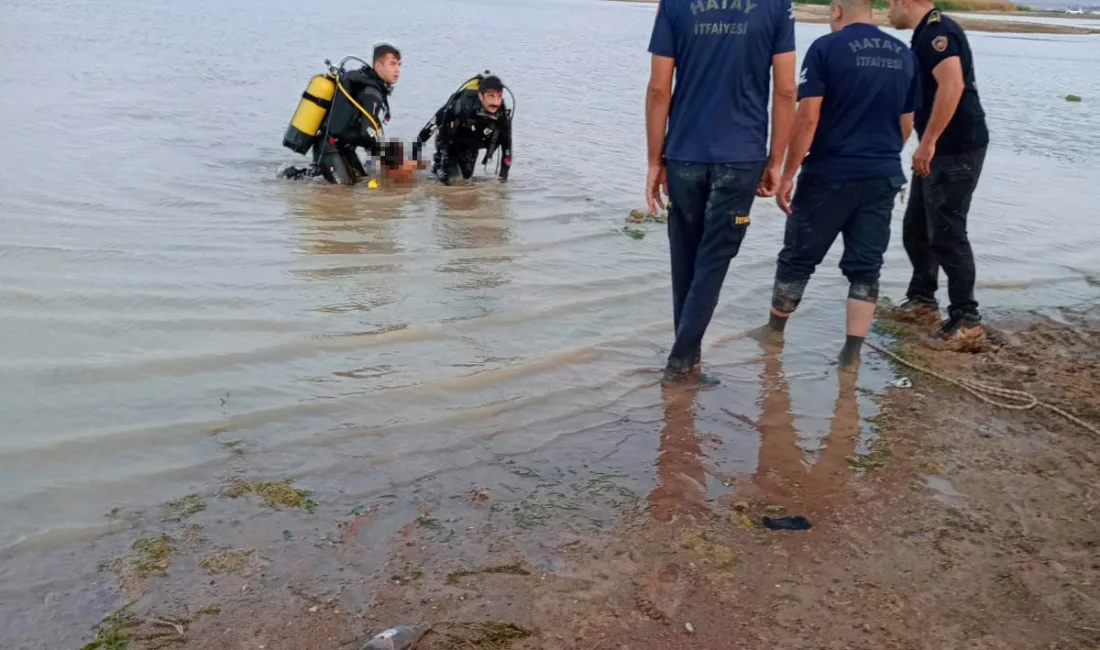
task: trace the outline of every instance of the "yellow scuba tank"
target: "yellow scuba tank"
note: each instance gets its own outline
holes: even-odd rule
[[[286,131],[284,136],[283,145],[300,154],[306,154],[313,144],[321,125],[331,106],[336,90],[335,74],[331,73],[315,75],[311,78]]]

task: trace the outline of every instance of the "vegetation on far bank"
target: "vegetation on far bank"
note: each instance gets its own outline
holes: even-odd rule
[[[1044,11],[1037,11],[1021,6],[989,0],[946,0],[936,4],[949,11],[953,18],[967,31],[994,33],[1063,34],[1100,34],[1100,29],[1074,24],[1024,20],[999,20],[989,18],[998,15],[1006,15],[1044,17],[1057,15]],[[829,0],[795,0],[795,17],[797,21],[809,23],[827,23],[829,19]],[[880,26],[889,25],[883,3],[887,0],[873,0],[875,8],[874,22]],[[986,16],[978,16],[976,12],[985,12]]]
[[[999,12],[1028,12],[1032,9],[1024,5],[1019,5],[1003,0],[941,0],[934,3],[939,8],[946,11],[969,12],[980,12],[984,11]],[[796,0],[794,4],[821,5],[829,5],[832,0]],[[874,8],[886,9],[886,0],[874,0]]]

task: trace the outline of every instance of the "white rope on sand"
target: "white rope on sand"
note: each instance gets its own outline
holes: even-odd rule
[[[868,346],[874,350],[893,359],[905,366],[947,382],[965,390],[984,402],[996,407],[1012,410],[1029,410],[1039,406],[1054,412],[1100,437],[1100,429],[1056,406],[1039,401],[1034,395],[1023,391],[1001,388],[965,378],[955,379],[911,362],[892,352],[867,341]],[[993,399],[990,395],[1003,399],[1001,400]]]

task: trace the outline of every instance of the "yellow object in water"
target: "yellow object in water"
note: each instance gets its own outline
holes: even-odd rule
[[[371,178],[368,182],[367,187],[370,189],[376,189],[380,188],[378,183],[375,179]]]
[[[310,149],[331,106],[336,89],[336,81],[332,73],[312,76],[285,133],[283,145],[300,154],[304,154]]]

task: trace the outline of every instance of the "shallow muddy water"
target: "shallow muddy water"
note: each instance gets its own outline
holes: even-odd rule
[[[42,549],[76,548],[117,523],[104,513],[145,509],[192,492],[209,493],[233,474],[296,479],[325,499],[386,489],[435,472],[527,452],[564,439],[562,465],[587,462],[589,433],[635,418],[623,470],[643,493],[662,479],[653,464],[669,449],[664,401],[655,380],[671,337],[667,244],[661,225],[645,225],[643,240],[622,233],[626,213],[641,205],[645,158],[642,105],[653,7],[589,1],[414,0],[391,6],[374,3],[211,2],[72,2],[13,0],[0,23],[0,118],[9,128],[0,158],[0,458],[0,576],[47,581],[50,571],[14,570],[15,559]],[[1094,203],[1100,186],[1099,37],[973,35],[979,81],[994,138],[971,216],[983,305],[991,309],[1042,308],[1096,300],[1100,236]],[[280,147],[282,132],[310,75],[322,71],[322,59],[367,53],[378,38],[396,41],[405,54],[388,134],[408,139],[461,81],[486,67],[501,75],[517,96],[516,156],[510,182],[442,189],[428,183],[376,192],[276,180],[279,169],[305,160]],[[731,269],[704,355],[725,386],[700,398],[705,408],[692,425],[724,437],[712,466],[730,474],[755,472],[761,462],[812,463],[840,408],[851,428],[875,413],[867,396],[840,401],[831,361],[843,339],[844,288],[837,246],[815,277],[779,361],[738,336],[764,319],[784,223],[774,203],[758,201],[747,241]],[[909,268],[900,240],[900,203],[883,292],[900,298]],[[760,433],[777,425],[806,456],[762,449]],[[870,363],[859,385],[879,391],[892,376],[883,364]],[[799,52],[827,27],[798,25]]]

